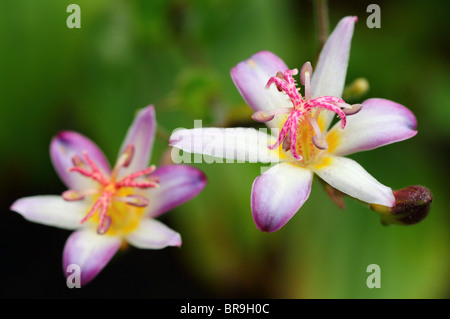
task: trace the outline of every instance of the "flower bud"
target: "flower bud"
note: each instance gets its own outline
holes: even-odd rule
[[[345,87],[343,94],[344,101],[345,100],[354,100],[358,99],[366,93],[369,89],[369,82],[364,78],[359,78],[355,80],[352,83]]]
[[[416,224],[424,219],[428,215],[431,205],[433,199],[431,191],[423,186],[415,185],[413,186],[409,186],[393,192],[396,201],[394,207],[389,207],[376,204],[370,204],[370,208],[374,211],[380,213],[382,216],[381,222],[385,225],[393,224],[408,225]]]

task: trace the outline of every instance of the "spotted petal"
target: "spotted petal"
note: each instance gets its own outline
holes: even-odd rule
[[[342,18],[327,40],[319,56],[318,62],[311,79],[311,90],[312,98],[323,96],[330,96],[341,97],[343,92],[350,53],[351,41],[353,35],[354,27],[357,17],[351,16]],[[325,123],[325,128],[328,128],[333,118],[334,113],[329,111],[323,111],[320,115]]]
[[[285,72],[288,68],[285,63],[276,55],[268,51],[262,51],[255,54],[248,59],[237,64],[231,71],[231,75],[232,79],[240,93],[246,102],[254,111],[269,110],[279,108],[292,107],[292,105],[285,96],[278,91],[274,85],[267,89],[265,87],[270,78],[276,75],[278,71]],[[266,123],[270,127],[274,127],[278,125],[276,119]]]
[[[149,163],[150,158],[155,136],[156,126],[155,114],[154,107],[151,105],[139,111],[128,131],[120,149],[121,154],[130,143],[134,146],[134,156],[129,166],[120,170],[120,177],[126,176],[135,172],[146,168]]]
[[[410,138],[417,134],[416,128],[418,124],[413,113],[407,108],[397,103],[384,99],[375,98],[363,102],[363,107],[359,113],[348,117],[346,126],[344,130],[339,130],[339,122],[328,132],[327,140],[330,147],[329,151],[336,155],[342,156],[353,153],[377,148],[389,144]]]
[[[80,268],[81,274],[81,286],[85,285],[95,278],[99,273],[107,264],[119,249],[122,241],[120,237],[117,237],[105,235],[98,235],[94,230],[88,229],[82,229],[71,234],[71,235],[66,242],[63,253],[63,269],[66,276],[72,275],[67,270],[69,265],[76,265]]]
[[[30,221],[50,226],[66,229],[75,229],[80,227],[80,222],[86,213],[88,208],[85,202],[81,201],[76,201],[70,202],[63,200],[61,196],[47,195],[42,196],[37,196],[21,198],[14,202],[10,209],[20,214],[25,218]]]
[[[146,197],[149,199],[150,203],[146,216],[156,217],[188,201],[200,193],[206,185],[207,181],[206,177],[202,171],[194,167],[180,164],[181,165],[169,165],[160,167],[149,176],[152,177],[154,176],[159,178],[159,187],[149,189],[146,193]]]
[[[86,189],[96,185],[92,180],[81,175],[75,172],[69,172],[69,169],[74,166],[71,158],[76,155],[83,159],[83,151],[86,151],[88,155],[104,173],[109,174],[110,168],[108,161],[100,149],[88,138],[76,132],[70,131],[63,131],[52,139],[50,147],[50,154],[53,165],[58,175],[68,188],[77,190]]]
[[[313,175],[311,171],[294,165],[289,163],[282,163],[273,167],[255,179],[252,187],[251,200],[251,206],[253,218],[257,227],[262,231],[273,232],[278,230],[286,224],[300,208],[308,198],[310,194]]]
[[[143,219],[140,223],[137,229],[126,237],[126,240],[132,245],[138,248],[147,249],[160,249],[164,248],[168,246],[181,246],[181,238],[180,234],[174,231],[162,223],[156,220],[152,219]]]
[[[345,157],[329,156],[324,159],[323,162],[313,167],[315,173],[330,185],[342,192],[358,199],[364,202],[383,205],[385,206],[392,207],[395,203],[395,198],[390,188],[380,183],[366,171],[363,167],[353,160]]]

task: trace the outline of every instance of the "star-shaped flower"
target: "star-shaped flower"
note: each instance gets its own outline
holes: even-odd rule
[[[298,72],[297,68],[292,70],[276,55],[267,51],[263,51],[236,65],[231,71],[231,77],[245,101],[255,111],[253,119],[267,124],[272,130],[272,136],[255,129],[240,130],[209,128],[176,131],[171,137],[169,144],[188,152],[241,160],[256,159],[261,162],[280,162],[256,178],[252,186],[251,201],[252,214],[257,227],[262,231],[273,232],[278,230],[288,222],[309,197],[314,173],[337,190],[365,202],[392,207],[396,203],[392,190],[379,182],[355,161],[342,156],[361,151],[369,150],[412,137],[417,133],[415,115],[405,107],[392,101],[377,98],[366,100],[362,104],[348,105],[341,97],[344,87],[351,43],[356,17],[345,17],[339,23],[324,45],[314,72],[309,62],[305,63],[300,72],[300,80],[305,88],[303,97],[293,78]],[[340,121],[330,128],[335,113],[340,117]]]
[[[71,275],[65,271],[70,264],[79,265],[81,272],[81,285],[87,284],[102,270],[119,249],[126,242],[136,247],[146,249],[159,249],[169,246],[181,246],[181,236],[155,218],[196,196],[206,186],[206,177],[199,169],[185,165],[151,166],[146,168],[153,145],[156,126],[154,107],[149,106],[139,112],[128,131],[119,153],[118,159],[112,171],[102,151],[90,140],[77,132],[63,131],[53,138],[50,148],[51,159],[58,175],[69,189],[60,196],[54,195],[35,196],[22,198],[13,203],[11,210],[16,211],[30,221],[61,228],[77,230],[68,237],[63,254],[63,269],[66,276]]]

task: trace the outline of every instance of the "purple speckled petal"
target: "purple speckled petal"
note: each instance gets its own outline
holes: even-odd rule
[[[88,209],[86,202],[82,201],[72,201],[70,202],[63,200],[61,196],[51,195],[39,196],[27,197],[19,199],[13,203],[10,209],[22,215],[26,219],[33,222],[65,229],[76,229],[80,227],[80,222],[86,213]]]
[[[289,163],[282,163],[273,167],[255,179],[252,187],[251,200],[251,206],[253,218],[258,229],[262,231],[273,232],[278,230],[286,224],[296,213],[308,198],[310,194],[313,175],[311,171]]]
[[[119,157],[129,143],[134,146],[134,156],[129,166],[120,170],[119,176],[122,177],[146,168],[149,163],[154,141],[156,129],[156,124],[154,107],[151,105],[139,111],[130,127],[122,144],[119,154]]]
[[[159,187],[148,189],[145,196],[149,199],[150,203],[146,215],[152,217],[156,217],[182,204],[191,199],[201,192],[207,183],[207,179],[204,173],[195,167],[179,164],[181,165],[169,165],[160,167],[150,175],[150,177],[155,176],[159,178]]]
[[[74,264],[80,267],[81,273],[81,287],[87,284],[97,276],[101,270],[105,267],[121,246],[122,238],[118,237],[97,234],[93,229],[82,229],[71,234],[66,242],[63,253],[63,270],[67,278],[71,273],[66,271],[68,266]]]
[[[88,138],[76,132],[70,131],[62,131],[52,139],[50,146],[50,156],[54,167],[58,175],[68,188],[78,190],[90,188],[96,185],[91,179],[83,176],[76,172],[69,172],[69,168],[73,167],[72,158],[75,154],[76,155],[83,159],[83,151],[86,151],[88,155],[105,174],[110,174],[110,167],[106,158],[100,149]]]
[[[171,229],[167,226],[159,221],[152,219],[142,219],[137,229],[128,235],[126,239],[129,243],[135,247],[143,249],[160,249],[164,248],[168,246],[181,246],[181,238],[180,234]]]
[[[339,130],[339,122],[329,131],[328,136],[334,140],[335,146],[333,150],[330,150],[333,154],[342,156],[362,151],[374,149],[379,147],[410,138],[417,134],[417,122],[415,116],[409,109],[404,106],[389,100],[384,99],[374,98],[365,101],[361,110],[356,114],[347,117],[347,123],[344,130]]]

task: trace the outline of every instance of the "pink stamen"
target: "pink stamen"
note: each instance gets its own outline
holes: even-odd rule
[[[147,175],[155,171],[156,167],[153,165],[145,169],[131,174],[127,176],[120,181],[119,180],[118,184],[126,180],[133,180],[137,178],[142,176]]]
[[[94,204],[91,209],[88,213],[80,222],[81,223],[82,223],[86,222],[89,218],[93,216],[93,215],[100,206],[102,204],[102,200],[103,194]]]
[[[337,105],[327,102],[320,100],[320,101],[318,100],[323,98],[317,98],[315,99],[310,101],[309,103],[314,102],[314,107],[318,107],[331,111],[335,113],[340,117],[341,121],[341,128],[344,129],[346,125],[346,114]]]
[[[89,170],[79,167],[73,167],[69,169],[69,172],[77,172],[87,177],[89,177],[95,180],[101,184],[106,186],[108,183],[109,182],[101,173],[88,171]]]
[[[298,122],[300,121],[301,117],[303,114],[300,113],[300,111],[296,111],[290,116],[292,116],[292,120],[290,124],[290,138],[291,152],[295,159],[300,160],[302,160],[303,157],[297,153],[297,140]]]
[[[297,151],[297,138],[300,121],[306,116],[310,120],[309,122],[315,133],[312,139],[312,143],[320,150],[327,149],[328,145],[326,141],[323,137],[318,124],[317,119],[321,110],[328,110],[337,114],[341,120],[341,128],[344,129],[346,125],[346,116],[357,113],[361,108],[362,104],[349,105],[341,98],[330,96],[322,96],[311,100],[311,87],[312,67],[310,63],[306,62],[302,67],[300,73],[300,81],[305,87],[305,99],[300,93],[292,76],[298,73],[298,69],[286,70],[284,73],[278,72],[276,76],[271,77],[267,83],[265,88],[270,88],[270,85],[275,84],[278,90],[287,94],[294,108],[283,108],[267,111],[260,111],[253,114],[252,118],[257,121],[264,122],[272,120],[277,114],[290,114],[284,124],[276,142],[268,147],[273,150],[283,143],[283,148],[285,151],[290,148],[292,154],[298,161],[303,158]],[[286,141],[289,136],[289,142]]]
[[[272,145],[268,148],[272,150],[275,149],[283,142],[290,130],[290,124],[292,121],[292,116],[293,115],[289,116],[287,120],[283,126],[281,131],[276,142]]]
[[[266,85],[268,89],[273,82],[279,90],[284,91],[288,95],[290,99],[293,104],[294,108],[298,108],[303,106],[303,100],[301,96],[298,91],[295,81],[292,76],[298,73],[298,69],[286,70],[284,73],[284,79],[278,76],[271,77]]]
[[[104,225],[105,219],[107,215],[107,211],[109,207],[112,195],[110,192],[106,191],[107,192],[104,192],[100,198],[102,201],[100,212],[100,218],[99,225],[97,231],[99,234],[103,234],[107,231],[107,227],[105,230]]]
[[[112,199],[124,202],[131,205],[139,207],[147,206],[149,202],[145,197],[138,195],[131,194],[124,197],[115,197],[118,190],[124,187],[141,188],[159,187],[159,178],[155,176],[139,181],[135,179],[145,176],[155,171],[155,166],[151,166],[147,168],[123,177],[120,181],[116,182],[117,175],[120,168],[129,166],[134,154],[134,146],[130,144],[124,150],[118,160],[111,174],[110,178],[106,177],[94,162],[88,155],[86,151],[82,151],[85,162],[76,154],[72,159],[74,166],[69,169],[70,172],[77,172],[98,182],[101,186],[101,192],[97,189],[88,189],[83,191],[71,190],[65,191],[62,196],[65,200],[70,201],[83,199],[86,195],[101,194],[85,217],[79,223],[83,223],[93,216],[95,212],[99,211],[99,225],[97,231],[99,234],[103,234],[107,231],[111,224],[111,218],[107,213]],[[86,167],[85,163],[86,162],[91,170]]]

